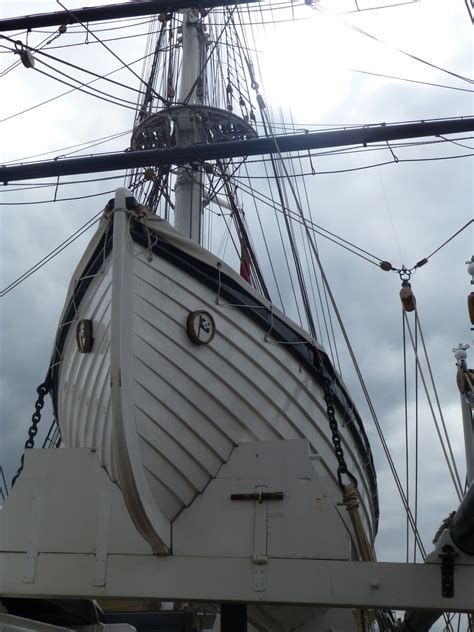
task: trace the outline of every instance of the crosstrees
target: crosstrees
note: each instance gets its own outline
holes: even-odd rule
[[[457,119],[443,119],[435,121],[393,125],[381,125],[343,130],[244,140],[236,140],[223,142],[203,143],[194,145],[126,152],[97,156],[0,167],[0,182],[6,183],[29,178],[37,178],[114,170],[151,165],[160,166],[172,164],[184,164],[209,160],[264,154],[282,153],[312,149],[362,144],[369,143],[474,131],[474,117],[465,117]]]

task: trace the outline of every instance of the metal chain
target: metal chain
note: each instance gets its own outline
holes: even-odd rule
[[[331,387],[332,381],[323,374],[322,366],[320,366],[322,376],[324,392],[324,399],[326,406],[327,414],[332,435],[332,441],[336,458],[338,463],[337,474],[339,485],[343,490],[345,486],[342,480],[342,475],[345,474],[356,488],[358,486],[358,482],[356,478],[348,469],[345,459],[338,427],[333,400],[333,393]]]
[[[45,396],[49,393],[50,387],[50,383],[47,378],[44,382],[37,387],[38,398],[35,404],[35,411],[32,416],[32,423],[28,431],[28,436],[24,448],[25,450],[34,448],[34,443],[38,430],[38,425],[41,419],[41,412],[43,408]],[[23,470],[25,453],[21,456],[20,466],[11,483],[11,487],[12,489],[17,479]]]

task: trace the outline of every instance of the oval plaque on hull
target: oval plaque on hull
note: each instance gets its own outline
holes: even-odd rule
[[[215,322],[212,316],[209,312],[202,310],[198,310],[190,313],[187,319],[187,333],[192,342],[198,345],[203,345],[208,344],[215,338],[216,328]]]
[[[93,342],[93,334],[92,321],[87,319],[82,319],[78,321],[76,328],[76,340],[78,351],[81,353],[88,353],[92,350]]]

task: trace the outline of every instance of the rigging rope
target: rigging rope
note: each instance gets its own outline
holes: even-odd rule
[[[344,325],[339,311],[317,252],[315,252],[315,256],[322,275],[323,281],[326,285],[331,302],[354,367],[378,435],[380,440],[404,508],[408,516],[415,539],[424,558],[426,556],[426,552],[414,518],[406,498],[402,483],[396,467],[370,396],[348,335]],[[312,248],[314,249],[314,245],[311,239]]]
[[[459,500],[463,499],[463,488],[453,453],[451,443],[447,431],[446,425],[433,375],[421,326],[419,319],[419,312],[417,307],[415,317],[418,321],[418,328],[423,351],[428,370],[430,380],[439,414],[440,419],[446,442],[446,447],[429,393],[428,388],[420,362],[419,354],[415,354],[415,359],[419,369],[420,376],[427,399],[430,410],[447,466],[452,479],[455,490]],[[405,311],[404,316],[413,349],[415,353],[415,346],[414,337]]]
[[[9,165],[30,161],[31,159],[52,154],[56,154],[57,158],[69,156],[80,151],[84,150],[115,140],[124,136],[128,136],[133,130],[129,129],[124,131],[80,143],[79,143],[65,147],[57,148],[56,149],[8,161],[2,164]],[[59,153],[71,149],[76,150],[59,155]]]
[[[8,116],[2,119],[0,119],[0,123],[2,123],[40,107],[58,99],[79,89],[79,86],[77,86],[69,90],[37,104],[26,109],[15,113]],[[107,77],[123,69],[123,66],[118,68],[103,75],[103,77]],[[129,65],[132,65],[141,61],[148,56],[144,56],[130,63]],[[83,84],[84,86],[88,86],[93,83],[100,79],[97,78]]]
[[[391,45],[377,37],[358,27],[343,20],[339,20],[340,23],[346,27],[351,29],[360,34],[398,52],[403,55],[408,57],[413,60],[417,61],[456,78],[474,85],[474,79],[459,74],[436,65],[432,63],[395,46]],[[316,5],[316,9],[323,15],[327,15],[327,11],[321,7]]]
[[[106,98],[100,95],[110,96],[110,92],[105,92],[97,88],[91,88],[92,92],[87,91],[83,89],[85,83],[77,79],[72,77],[68,74],[58,70],[45,62],[41,60],[37,60],[37,61],[56,73],[73,81],[77,82],[80,86],[79,91],[101,99],[117,105],[127,104],[134,107],[128,109],[136,109],[134,102],[114,95],[114,100]],[[55,76],[35,68],[36,71],[64,84],[70,87],[74,87],[74,85]],[[100,79],[103,78],[99,76]]]
[[[99,221],[102,211],[100,211],[62,242],[46,255],[8,285],[4,289],[0,291],[0,298],[6,295],[31,276],[54,258],[91,228],[95,224]]]
[[[130,66],[132,65],[125,62],[113,51],[92,31],[82,22],[65,6],[59,1],[61,0],[56,0],[59,5],[73,18],[75,22],[79,23],[85,29],[87,33],[91,35],[109,52],[121,63],[123,67],[128,69],[138,80],[140,82],[146,85],[146,83]],[[154,92],[154,96],[156,96],[162,103],[167,104],[167,100],[160,95],[156,92]]]

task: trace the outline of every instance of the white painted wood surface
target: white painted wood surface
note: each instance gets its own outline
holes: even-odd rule
[[[91,353],[83,354],[77,351],[74,326],[70,327],[59,372],[58,419],[66,446],[93,448],[112,480],[118,482],[134,522],[157,553],[167,553],[171,546],[171,523],[184,508],[190,505],[228,459],[234,447],[242,442],[306,438],[327,476],[326,494],[335,501],[341,500],[335,473],[337,467],[321,387],[284,345],[274,343],[242,310],[231,306],[205,286],[165,260],[132,241],[129,231],[130,213],[125,212],[124,188],[115,205],[113,251],[104,261],[103,268],[92,281],[77,310],[76,319],[87,318],[94,322],[94,346]],[[340,429],[347,465],[358,479],[362,502],[361,511],[369,539],[374,537],[374,519],[368,483],[354,440],[340,418]],[[185,333],[188,313],[199,309],[210,311],[216,323],[217,333],[210,345],[196,346]],[[244,288],[248,285],[235,274]]]
[[[413,564],[307,559],[269,556],[267,567],[267,582],[265,591],[255,591],[253,573],[254,565],[251,557],[192,555],[156,556],[132,523],[118,485],[112,483],[99,463],[96,452],[66,448],[58,450],[27,450],[23,471],[0,513],[0,593],[2,597],[93,599],[107,598],[142,599],[219,603],[229,601],[254,604],[275,604],[297,606],[414,609],[466,612],[473,609],[474,559],[459,552],[454,571],[455,592],[452,598],[441,597],[441,563]],[[30,518],[36,489],[45,498],[40,509],[47,520],[39,519],[42,525],[37,542],[38,560],[35,582],[24,582],[31,534]],[[97,559],[95,547],[100,526],[101,500],[104,496],[112,499],[107,545],[106,577],[103,587],[95,583]],[[231,530],[229,546],[244,534]]]

